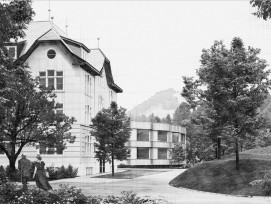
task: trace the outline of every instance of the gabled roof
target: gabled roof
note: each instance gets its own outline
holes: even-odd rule
[[[31,22],[28,27],[28,28],[25,32],[26,34],[24,45],[19,57],[17,61],[26,61],[33,51],[37,48],[39,44],[44,43],[56,43],[63,47],[67,50],[74,62],[74,63],[78,64],[82,68],[91,74],[95,76],[100,76],[104,68],[105,70],[108,86],[112,89],[118,93],[124,92],[123,90],[115,84],[113,78],[110,63],[108,59],[100,49],[88,49],[84,44],[71,39],[59,28],[52,22],[48,21],[39,21],[37,22]],[[81,49],[82,47],[87,53],[85,60],[81,56]]]

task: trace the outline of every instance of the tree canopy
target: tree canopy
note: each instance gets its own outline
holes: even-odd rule
[[[201,66],[197,71],[198,79],[193,81],[193,78],[184,77],[185,85],[183,89],[182,96],[186,98],[190,105],[195,107],[200,104],[206,104],[209,110],[208,117],[212,119],[212,130],[220,130],[220,135],[222,130],[227,131],[229,134],[228,140],[234,141],[236,153],[236,168],[239,169],[239,140],[245,140],[249,136],[255,134],[255,130],[259,129],[262,124],[262,120],[257,111],[267,96],[270,84],[269,75],[270,71],[266,69],[267,65],[266,61],[258,57],[260,50],[249,47],[245,49],[243,42],[240,38],[234,38],[229,49],[221,42],[215,41],[214,45],[209,49],[204,49],[201,56]],[[214,131],[213,133],[219,134],[219,132]]]
[[[257,9],[256,12],[252,13],[255,15],[259,18],[264,18],[262,19],[266,20],[270,18],[271,18],[271,1],[269,0],[250,0],[250,4]]]
[[[99,160],[104,160],[112,162],[112,174],[114,177],[114,159],[121,160],[119,161],[125,160],[130,156],[130,152],[127,146],[125,145],[128,141],[130,137],[130,119],[126,115],[126,109],[122,108],[123,107],[118,108],[117,102],[112,102],[109,108],[103,109],[99,112],[97,114],[92,120],[92,124],[90,125],[91,129],[91,134],[96,138],[95,146],[96,150],[95,151],[95,157]]]

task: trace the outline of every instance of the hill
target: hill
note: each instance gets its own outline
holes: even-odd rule
[[[228,194],[237,195],[256,196],[263,196],[264,192],[259,188],[253,187],[248,184],[254,180],[263,179],[265,173],[270,172],[271,160],[271,147],[269,147],[252,150],[247,151],[240,154],[240,170],[238,171],[235,170],[235,161],[233,157],[225,159],[211,161],[202,163],[194,166],[178,176],[171,181],[170,184],[175,187],[181,187],[210,192]]]
[[[172,89],[168,89],[159,92],[152,96],[148,99],[142,103],[135,106],[132,110],[128,111],[128,115],[136,117],[137,116],[143,115],[148,116],[152,114],[152,112],[155,116],[159,116],[161,118],[166,117],[168,113],[169,114],[170,114],[172,118],[173,114],[179,105],[184,99],[181,98],[180,93]]]

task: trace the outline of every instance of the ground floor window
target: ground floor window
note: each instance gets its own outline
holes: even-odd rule
[[[43,143],[39,143],[39,144],[37,148],[37,152],[40,154],[50,155],[55,154],[63,154],[63,147],[59,146],[55,146],[55,147],[47,145],[48,144]]]
[[[149,148],[141,147],[139,148],[137,148],[137,159],[149,159]]]
[[[185,134],[181,134],[181,143],[184,144],[185,144]]]
[[[85,136],[85,154],[87,155],[91,155],[91,136],[87,135],[89,136]]]
[[[167,159],[167,149],[165,148],[158,148],[158,159]]]

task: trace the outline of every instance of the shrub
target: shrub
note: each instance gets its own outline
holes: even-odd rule
[[[63,165],[60,167],[54,167],[52,166],[47,168],[47,169],[49,173],[49,178],[52,179],[58,179],[69,178],[73,178],[77,176],[78,172],[78,168],[74,168],[72,165],[68,165],[68,166],[66,169]]]
[[[7,182],[7,177],[6,172],[3,166],[1,164],[0,169],[0,185]]]
[[[266,196],[271,196],[271,172],[269,172],[264,175],[264,179],[259,180],[255,180],[249,183],[252,186],[257,187],[261,187],[263,190]]]
[[[8,165],[5,170],[6,174],[6,175],[9,179],[9,180],[18,182],[21,181],[21,178],[19,170],[17,168],[15,171],[11,169],[10,169],[9,165]]]
[[[108,196],[108,197],[104,199],[103,203],[106,204],[156,204],[156,201],[147,199],[143,199],[139,197],[134,193],[130,191],[128,192],[124,191],[120,193],[123,195],[119,197],[115,196]]]
[[[263,186],[262,187],[264,191],[266,196],[271,196],[271,180],[267,180],[263,182]]]

